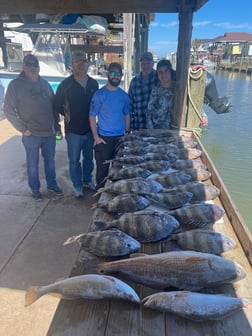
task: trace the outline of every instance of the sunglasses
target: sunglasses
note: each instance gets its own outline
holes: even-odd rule
[[[122,73],[120,72],[111,71],[110,70],[109,75],[112,76],[122,77]]]
[[[25,66],[30,67],[39,67],[38,63],[32,62],[27,62],[26,61]]]

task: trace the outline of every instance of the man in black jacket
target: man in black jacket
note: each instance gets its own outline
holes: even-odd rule
[[[54,103],[54,107],[57,112],[64,116],[65,130],[65,136],[67,143],[70,176],[73,184],[75,196],[76,198],[83,197],[83,185],[95,191],[95,186],[92,180],[92,172],[94,167],[93,158],[93,151],[94,141],[89,122],[89,109],[92,96],[99,88],[97,81],[87,75],[87,71],[89,65],[84,53],[81,51],[75,51],[72,56],[72,68],[73,74],[69,77],[63,80],[58,87],[55,97]],[[81,162],[81,153],[82,155],[82,165]]]

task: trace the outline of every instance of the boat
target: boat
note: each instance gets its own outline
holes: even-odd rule
[[[170,13],[179,13],[179,25],[176,78],[174,116],[175,133],[181,136],[187,136],[197,141],[197,148],[202,150],[201,160],[212,174],[210,182],[220,189],[220,196],[213,202],[225,209],[225,214],[221,223],[215,223],[214,229],[228,235],[235,240],[237,247],[226,254],[224,258],[229,258],[240,263],[246,271],[246,277],[233,285],[224,285],[221,290],[229,295],[239,297],[252,296],[252,290],[251,286],[252,280],[252,241],[251,234],[239,213],[219,175],[196,133],[192,130],[186,132],[187,122],[187,86],[189,66],[193,13],[201,8],[208,0],[197,0],[192,2],[172,0],[171,1],[163,0],[156,1],[150,0],[129,0],[125,2],[120,2],[113,0],[102,2],[95,0],[83,2],[79,0],[72,2],[53,2],[45,0],[42,5],[40,0],[33,0],[32,7],[29,0],[22,0],[17,3],[0,3],[0,13],[21,14],[41,12],[42,7],[47,13],[74,13],[83,12],[87,14],[96,13],[153,13],[157,12]],[[146,309],[141,305],[134,305],[129,302],[123,302],[108,300],[81,300],[67,301],[61,300],[48,331],[48,336],[59,335],[143,335],[147,336],[174,335],[201,335],[220,336],[224,334],[234,336],[240,335],[247,336],[251,334],[252,320],[252,312],[248,309],[243,309],[224,319],[219,321],[201,323],[189,321],[167,313],[161,313],[154,310]],[[72,269],[70,277],[88,272],[88,266],[94,261],[81,249],[78,257]],[[143,244],[142,253],[158,253],[169,249],[166,244],[160,242],[153,244]],[[154,292],[150,289],[140,285],[132,285],[142,298]],[[106,197],[105,193],[100,197]]]

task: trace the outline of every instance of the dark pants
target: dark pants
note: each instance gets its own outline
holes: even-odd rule
[[[104,164],[105,160],[110,160],[114,158],[115,150],[117,143],[121,136],[102,136],[98,135],[106,142],[106,144],[100,143],[102,144],[96,144],[94,148],[95,152],[96,168],[96,179],[97,189],[98,189],[104,186],[106,181],[105,178],[107,177],[109,168],[109,163]]]

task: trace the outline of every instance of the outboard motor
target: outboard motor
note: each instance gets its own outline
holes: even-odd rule
[[[206,80],[205,93],[204,100],[204,104],[208,105],[218,114],[220,114],[230,112],[230,109],[232,105],[228,97],[224,96],[223,97],[219,97],[214,78],[208,71],[207,73]]]

